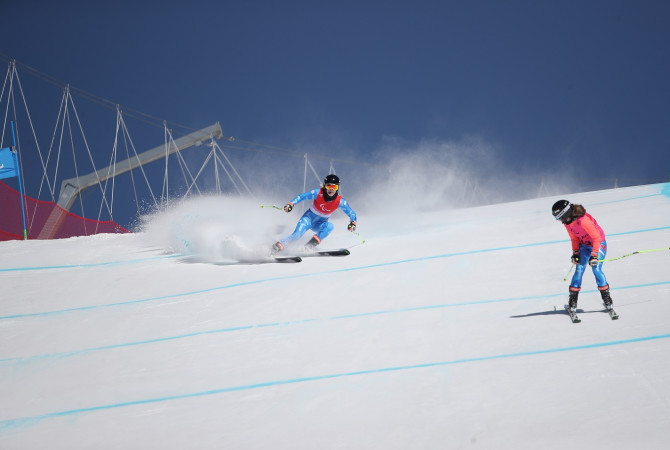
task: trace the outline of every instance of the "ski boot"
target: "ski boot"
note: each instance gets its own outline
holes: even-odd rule
[[[608,284],[605,288],[600,291],[604,306],[605,306],[606,310],[610,316],[612,320],[616,320],[620,317],[613,308],[613,301],[610,295]]]
[[[315,234],[305,245],[305,251],[312,252],[310,251],[315,251],[316,246],[320,244],[320,240]]]
[[[274,255],[279,252],[284,250],[284,246],[280,243],[282,242],[275,242],[277,243],[273,244],[271,251],[271,255]]]
[[[576,312],[579,291],[570,291],[569,294],[569,303],[568,305],[571,311]]]
[[[611,309],[613,305],[613,301],[610,295],[609,288],[608,286],[607,288],[600,291],[602,299],[604,305],[607,309]]]

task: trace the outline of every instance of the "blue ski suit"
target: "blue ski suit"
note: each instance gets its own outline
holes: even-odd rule
[[[351,208],[346,200],[340,196],[338,191],[332,199],[328,200],[325,195],[324,189],[319,188],[300,194],[289,202],[294,205],[306,200],[313,200],[312,204],[299,220],[293,233],[283,238],[279,241],[283,246],[298,239],[308,230],[314,231],[319,242],[328,236],[335,226],[328,221],[330,216],[335,210],[339,208],[349,216],[350,220],[356,222],[356,214]]]

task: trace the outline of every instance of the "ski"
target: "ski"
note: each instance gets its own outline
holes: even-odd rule
[[[573,323],[580,323],[581,321],[576,312],[570,309],[569,305],[564,305],[565,310],[566,310],[570,317]]]
[[[346,256],[350,254],[350,251],[347,249],[337,249],[335,250],[328,250],[312,252],[308,252],[300,255],[303,257],[314,257],[337,256]]]
[[[302,261],[302,258],[298,256],[288,256],[284,257],[273,257],[274,261],[280,263],[298,263]]]
[[[310,257],[337,257],[346,256],[350,254],[349,249],[337,249],[333,250],[329,250],[309,252],[305,252],[289,254],[285,256],[280,256],[276,255],[272,256],[273,260],[277,262],[284,263],[296,263],[301,262],[303,258]]]
[[[296,258],[319,257],[338,257],[350,255],[350,251],[347,249],[336,249],[334,250],[313,251],[297,252],[290,252],[293,253],[289,256],[286,256],[286,258]],[[279,256],[275,256],[276,259]]]
[[[617,320],[619,317],[618,313],[616,313],[616,312],[610,304],[610,306],[604,305],[608,313],[612,320]]]

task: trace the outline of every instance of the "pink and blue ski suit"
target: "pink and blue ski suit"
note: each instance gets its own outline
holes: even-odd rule
[[[300,194],[289,202],[294,205],[306,200],[313,200],[312,204],[299,220],[293,233],[279,241],[284,246],[289,243],[298,239],[308,230],[310,229],[316,233],[316,237],[319,242],[329,235],[335,226],[328,221],[331,214],[339,208],[348,215],[351,221],[356,221],[356,214],[347,203],[347,201],[336,192],[335,197],[329,200],[325,199],[324,189],[319,188]]]
[[[579,217],[569,224],[564,224],[571,240],[573,252],[579,252],[579,262],[576,266],[575,272],[570,285],[570,291],[579,292],[581,288],[583,274],[590,257],[594,256],[601,260],[605,258],[607,247],[604,232],[597,222],[590,214],[586,213],[583,217]],[[599,290],[607,290],[609,286],[602,270],[602,262],[592,268],[596,281]]]

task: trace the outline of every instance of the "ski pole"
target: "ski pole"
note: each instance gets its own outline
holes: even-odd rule
[[[361,234],[355,231],[353,231],[353,235],[354,234],[360,238],[362,242],[360,243],[366,243],[366,241],[362,236]]]
[[[282,210],[285,208],[274,205],[262,205],[259,207],[264,208],[272,208],[280,210]]]
[[[568,278],[574,267],[574,265],[573,263],[570,267],[570,268],[568,272],[563,280],[564,282],[567,281]]]
[[[662,248],[646,250],[636,251],[618,257],[599,260],[597,261],[600,263],[619,260],[624,258],[638,254],[645,253],[655,252],[657,251],[670,250],[670,246],[666,248]],[[568,273],[565,277],[563,281],[566,281],[570,274],[574,266],[573,264],[570,269]]]
[[[617,260],[637,254],[653,252],[665,250],[670,250],[670,246],[666,248],[662,248],[646,250],[636,251],[619,257],[613,258],[609,258],[601,260],[598,261],[600,262],[613,261]]]

